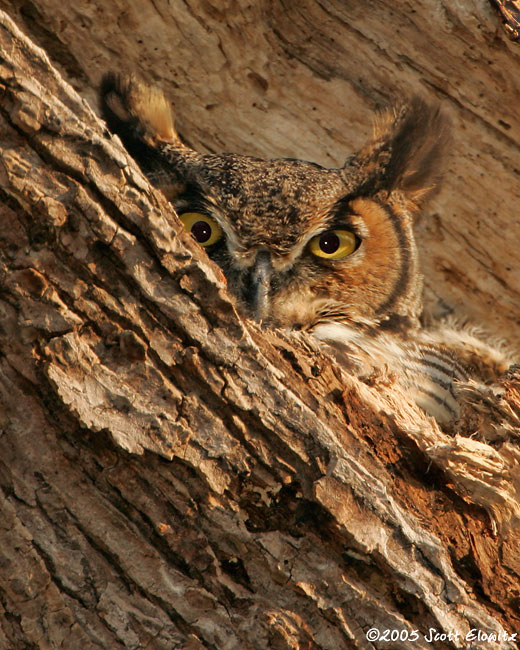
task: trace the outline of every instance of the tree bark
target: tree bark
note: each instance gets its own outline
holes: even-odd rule
[[[518,347],[518,278],[518,84],[519,50],[502,35],[499,16],[483,1],[448,8],[442,2],[406,3],[309,2],[264,4],[205,2],[65,5],[46,0],[0,4],[0,171],[1,326],[0,331],[0,648],[331,648],[471,648],[471,629],[498,637],[491,647],[515,648],[514,633],[520,631],[519,470],[520,379],[513,369],[503,380],[503,394],[470,407],[453,431],[445,431],[418,409],[384,371],[367,383],[346,374],[309,336],[262,330],[238,316],[218,270],[183,230],[164,196],[152,187],[92,109],[98,79],[106,70],[121,69],[160,81],[174,95],[182,134],[197,149],[294,156],[338,165],[368,134],[371,110],[391,95],[425,89],[451,104],[457,137],[443,192],[419,226],[430,319],[446,312],[474,320]]]

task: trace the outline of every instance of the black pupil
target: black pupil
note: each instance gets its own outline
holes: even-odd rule
[[[335,233],[331,232],[326,232],[321,235],[319,242],[319,246],[322,251],[327,254],[331,254],[335,253],[338,249],[340,245],[340,239]]]
[[[210,224],[204,221],[197,221],[192,225],[191,230],[192,235],[194,236],[197,242],[201,243],[205,243],[210,239],[212,232]]]

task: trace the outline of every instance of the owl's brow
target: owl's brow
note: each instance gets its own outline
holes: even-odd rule
[[[360,217],[355,212],[350,204],[351,198],[349,195],[348,200],[341,199],[335,203],[325,212],[318,218],[314,220],[313,226],[306,234],[305,242],[307,243],[314,237],[328,230],[341,228],[349,230],[361,237],[365,234],[359,227],[358,221]]]
[[[186,211],[186,210],[211,213],[209,207],[210,207],[202,194],[194,187],[188,185],[187,189],[173,200],[174,209],[178,212]]]

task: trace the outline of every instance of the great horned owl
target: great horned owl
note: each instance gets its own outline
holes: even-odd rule
[[[378,367],[387,366],[422,408],[442,422],[457,417],[458,407],[454,385],[473,376],[480,381],[492,381],[510,365],[505,355],[466,331],[444,327],[429,331],[420,327],[422,281],[413,229],[413,218],[438,181],[439,162],[449,129],[441,111],[416,98],[377,117],[371,141],[336,170],[294,158],[269,160],[234,154],[202,155],[182,143],[176,131],[170,105],[159,91],[144,86],[132,79],[109,74],[101,85],[101,109],[110,129],[117,134],[148,177],[170,199],[184,225],[225,274],[229,290],[243,314],[268,326],[309,331],[326,344],[347,368],[366,376]]]

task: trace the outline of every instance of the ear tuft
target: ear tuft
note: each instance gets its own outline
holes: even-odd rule
[[[171,106],[160,89],[145,86],[134,77],[121,75],[113,72],[105,75],[102,80],[100,88],[100,102],[103,116],[112,132],[120,134],[131,131],[152,142],[159,141],[181,146],[179,138],[174,126],[174,120]]]
[[[347,163],[343,171],[347,176],[350,169],[355,168],[360,179],[363,193],[374,194],[381,191],[392,192],[399,189],[414,203],[418,205],[434,190],[440,181],[443,155],[446,149],[450,132],[449,121],[438,105],[430,105],[418,97],[414,97],[409,102],[396,105],[376,118],[371,142]]]
[[[100,104],[103,116],[112,132],[119,135],[126,149],[138,163],[151,182],[162,190],[170,200],[184,188],[189,168],[196,164],[198,154],[182,143],[175,129],[172,107],[160,90],[148,87],[130,76],[108,73],[103,77],[100,88]]]

